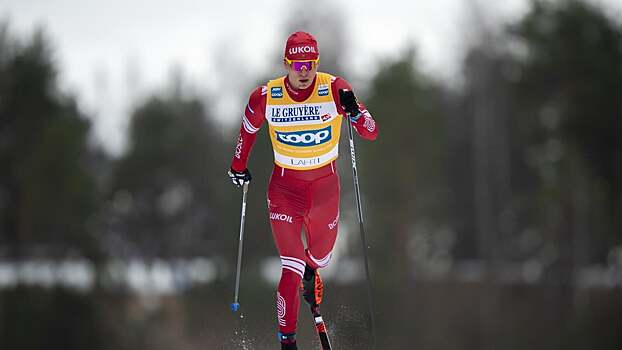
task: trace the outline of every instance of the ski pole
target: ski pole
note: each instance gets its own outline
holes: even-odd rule
[[[237,268],[236,276],[234,297],[234,301],[231,305],[231,309],[233,312],[237,312],[240,306],[238,302],[241,265],[243,246],[243,242],[244,228],[246,207],[248,186],[248,182],[243,185],[243,194],[241,214],[240,225],[239,243],[238,247]]]
[[[374,307],[373,302],[371,280],[370,276],[367,250],[368,246],[364,229],[362,211],[360,194],[358,176],[356,165],[356,158],[352,127],[352,122],[350,118],[348,118],[348,128],[350,151],[356,199],[361,240],[363,250],[364,262],[366,277],[368,295],[369,321],[371,329],[373,344],[372,349],[376,349],[376,338],[374,314]]]

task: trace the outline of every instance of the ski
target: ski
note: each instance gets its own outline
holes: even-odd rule
[[[313,316],[316,329],[322,348],[322,350],[332,350],[331,346],[327,332],[326,326],[321,315],[319,310],[319,306],[312,306],[310,309]]]

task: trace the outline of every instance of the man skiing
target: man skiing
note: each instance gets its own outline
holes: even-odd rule
[[[233,183],[239,187],[251,181],[251,175],[246,165],[259,128],[267,121],[274,154],[274,169],[269,183],[267,196],[270,221],[274,240],[282,262],[281,276],[276,295],[278,334],[282,349],[297,349],[295,336],[300,299],[299,290],[317,315],[322,301],[323,284],[317,269],[328,266],[336,238],[339,218],[340,185],[335,162],[337,157],[342,118],[349,117],[357,133],[366,140],[375,140],[378,132],[375,122],[363,104],[357,101],[348,82],[342,78],[317,71],[320,57],[316,39],[306,32],[295,32],[287,39],[284,55],[284,65],[288,75],[268,81],[267,85],[256,88],[251,94],[243,116],[234,156],[228,174]],[[307,246],[305,250],[301,235],[303,224]]]

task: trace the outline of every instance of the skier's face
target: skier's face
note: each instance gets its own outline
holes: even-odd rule
[[[286,61],[285,60],[284,65],[288,72],[288,77],[289,81],[294,88],[299,89],[304,89],[309,87],[312,83],[315,76],[317,72],[318,62],[314,62],[313,64],[305,65],[295,65]]]

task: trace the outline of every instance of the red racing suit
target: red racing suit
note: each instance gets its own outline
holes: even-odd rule
[[[277,316],[280,332],[284,334],[295,333],[299,306],[299,288],[306,264],[313,269],[325,267],[329,263],[336,238],[339,218],[339,202],[340,194],[339,179],[335,165],[340,132],[341,122],[346,114],[339,100],[339,89],[351,90],[350,84],[341,78],[318,72],[309,88],[302,90],[293,89],[286,77],[273,80],[253,91],[244,112],[231,169],[241,172],[247,168],[247,161],[255,141],[257,132],[267,119],[270,129],[270,134],[275,155],[275,163],[267,193],[269,216],[274,240],[282,262],[282,270],[277,292]],[[357,133],[366,140],[374,140],[378,133],[377,125],[363,104],[358,102],[362,117],[352,124]],[[301,234],[304,224],[307,249],[303,245]]]

